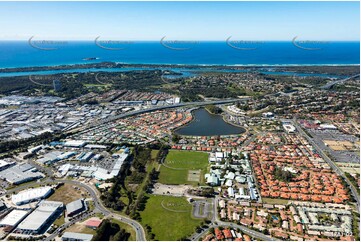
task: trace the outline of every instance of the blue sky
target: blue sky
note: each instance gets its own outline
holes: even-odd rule
[[[224,40],[230,36],[234,39],[243,40],[289,40],[296,36],[305,40],[359,40],[360,30],[359,14],[360,9],[359,2],[22,2],[0,2],[0,40],[25,40],[35,35],[37,39],[91,40],[100,35],[102,39],[135,40],[160,40],[164,35],[170,40]]]

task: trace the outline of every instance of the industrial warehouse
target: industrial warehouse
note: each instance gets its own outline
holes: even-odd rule
[[[59,215],[63,209],[63,203],[59,202],[51,201],[47,201],[45,200],[40,203],[37,208],[18,225],[15,232],[30,234],[40,234],[46,230]]]
[[[86,204],[85,204],[83,199],[80,199],[76,200],[67,204],[66,207],[66,212],[68,217],[71,217],[76,215],[86,210]]]
[[[37,171],[34,167],[29,164],[18,164],[17,166],[15,162],[10,162],[2,160],[0,160],[0,179],[2,179],[8,182],[8,183],[16,185],[19,184],[37,179],[45,177],[46,176],[42,173]]]
[[[53,191],[52,187],[46,186],[47,187],[42,187],[31,189],[26,190],[22,191],[17,194],[13,195],[12,196],[11,201],[12,199],[13,204],[18,205],[18,206],[43,199],[49,196]]]

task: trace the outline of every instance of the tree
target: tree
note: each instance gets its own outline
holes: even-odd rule
[[[130,235],[130,234],[125,231],[124,229],[120,229],[113,237],[112,240],[115,241],[127,241],[129,239]]]
[[[173,133],[172,138],[172,142],[177,143],[178,143],[181,138],[180,135],[179,135],[175,133]]]

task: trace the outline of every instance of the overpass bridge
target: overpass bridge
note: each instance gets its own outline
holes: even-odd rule
[[[211,101],[189,102],[187,102],[176,104],[161,106],[154,107],[146,109],[138,110],[125,113],[117,115],[98,121],[95,122],[91,124],[87,125],[80,130],[77,131],[79,131],[91,128],[110,122],[114,121],[118,119],[124,118],[136,115],[154,111],[167,109],[183,107],[188,106],[197,106],[214,105],[221,104],[234,103],[234,102],[250,100],[250,98],[246,97],[247,98],[230,99]],[[71,130],[67,130],[70,131],[74,131],[72,128]]]
[[[321,89],[328,89],[332,88],[335,84],[342,83],[344,82],[360,76],[360,74],[359,74],[349,77],[343,79],[337,80],[332,81],[322,86],[321,85]]]

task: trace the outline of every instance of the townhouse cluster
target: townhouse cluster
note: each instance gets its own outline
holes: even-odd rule
[[[230,152],[237,149],[242,144],[251,136],[247,131],[246,133],[234,135],[207,136],[190,136],[182,135],[182,139],[180,139],[177,143],[172,146],[172,149],[185,150],[203,151],[212,152],[226,152],[224,151]]]
[[[212,232],[208,234],[204,237],[202,241],[251,241],[251,237],[249,235],[242,233],[239,229],[227,228],[216,227],[215,229],[214,227],[214,232]]]
[[[256,177],[257,182],[261,191],[261,196],[264,197],[288,199],[305,201],[342,203],[349,200],[348,192],[342,183],[342,179],[330,169],[329,165],[327,164],[304,138],[297,134],[286,134],[282,137],[286,140],[286,144],[274,145],[272,146],[262,143],[262,139],[252,143],[246,148],[250,153],[250,157]],[[289,175],[289,180],[285,180],[277,176],[276,170],[281,170]]]
[[[257,200],[260,198],[258,190],[257,190],[255,181],[252,174],[252,167],[247,154],[242,154],[242,158],[238,157],[237,153],[221,152],[210,153],[209,160],[210,164],[210,169],[209,173],[205,174],[206,183],[211,186],[219,186],[218,191],[221,197],[231,200],[241,201],[242,200]]]
[[[290,201],[285,204],[280,204],[258,203],[244,201],[238,202],[224,199],[220,199],[217,204],[219,213],[218,215],[222,221],[231,222],[252,228],[263,233],[269,234],[273,237],[285,240],[299,241],[308,240],[318,240],[325,237],[329,240],[346,240],[344,241],[354,240],[354,236],[352,230],[353,223],[352,210],[350,206],[341,204],[305,202]]]

